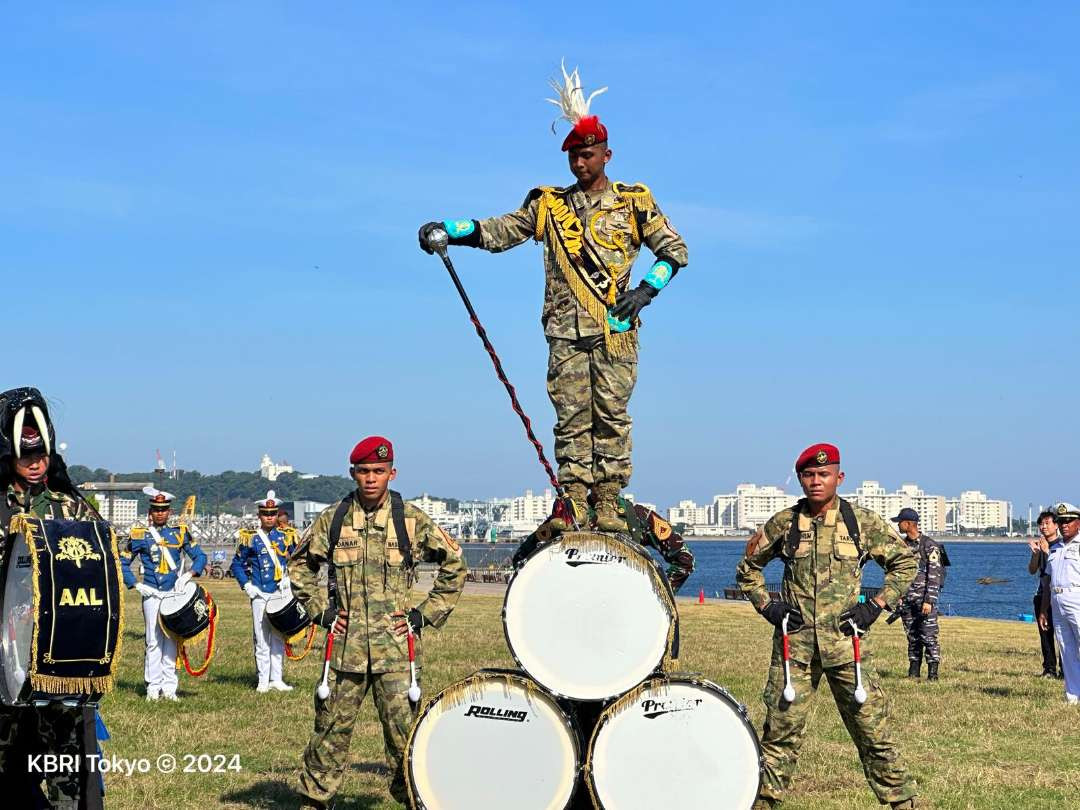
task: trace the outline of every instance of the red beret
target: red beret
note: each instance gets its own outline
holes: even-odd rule
[[[830,464],[840,464],[840,454],[838,448],[834,445],[826,443],[819,443],[806,448],[798,457],[795,463],[795,469],[797,473],[810,466],[822,466]]]
[[[597,116],[586,116],[577,122],[562,144],[562,151],[566,152],[571,149],[583,146],[591,146],[608,140],[608,132]]]
[[[380,436],[371,436],[360,441],[351,452],[349,460],[351,464],[389,462],[394,460],[393,445],[389,440]]]

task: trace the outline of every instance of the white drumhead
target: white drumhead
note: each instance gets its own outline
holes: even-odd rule
[[[13,704],[18,700],[26,681],[31,649],[34,621],[32,567],[29,550],[23,534],[15,534],[8,551],[7,575],[2,596],[2,636],[0,640],[0,685],[4,704]]]
[[[651,562],[639,551],[626,544],[601,536],[605,545],[594,547],[590,541],[562,540],[535,553],[515,575],[508,588],[504,605],[504,624],[508,645],[520,667],[545,687],[559,695],[578,700],[606,700],[628,691],[654,672],[664,659],[673,615],[668,602],[657,592],[662,585],[657,574],[650,572]],[[589,537],[578,533],[571,538]]]
[[[286,608],[293,598],[291,592],[279,590],[268,596],[266,600],[266,609],[267,613],[277,613]]]
[[[570,802],[576,779],[578,763],[577,741],[566,717],[552,698],[537,688],[528,691],[524,677],[484,672],[444,691],[419,718],[407,751],[409,778],[419,807],[436,810],[560,810]]]
[[[719,688],[706,682],[651,681],[644,690],[613,705],[595,734],[589,753],[593,786],[602,807],[611,810],[654,810],[659,807],[685,808],[718,807],[745,810],[753,805],[759,788],[760,769],[758,739],[733,699]]]
[[[160,606],[160,613],[166,615],[171,615],[180,611],[192,598],[196,592],[197,584],[189,580],[181,590],[170,592],[162,598]]]

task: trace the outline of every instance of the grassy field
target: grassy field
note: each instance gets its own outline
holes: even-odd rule
[[[878,623],[873,632],[875,662],[888,695],[905,759],[920,781],[921,808],[1063,808],[1080,806],[1080,709],[1063,705],[1061,681],[1039,680],[1038,638],[1033,625],[946,617],[940,621],[944,651],[941,683],[907,682],[905,642],[901,625]],[[286,662],[286,679],[297,687],[293,693],[256,694],[248,602],[231,579],[210,584],[222,608],[217,655],[209,673],[198,680],[181,673],[181,704],[145,703],[142,684],[143,622],[137,599],[129,599],[119,688],[104,703],[102,714],[112,734],[105,753],[130,758],[190,754],[239,754],[240,772],[110,775],[106,806],[112,810],[155,808],[288,808],[298,806],[293,793],[302,752],[312,728],[314,687],[320,675],[318,648],[303,662]],[[759,730],[763,714],[759,698],[767,669],[769,628],[746,604],[681,604],[683,643],[682,668],[703,673],[748,705]],[[839,810],[877,806],[827,689],[822,685],[808,729],[794,793],[785,807]],[[444,629],[425,633],[424,689],[427,696],[482,667],[512,665],[502,636],[499,596],[466,595]],[[371,704],[366,703],[353,740],[353,763],[337,806],[351,810],[399,807],[386,795],[381,735]],[[483,754],[477,752],[476,776],[484,778]]]

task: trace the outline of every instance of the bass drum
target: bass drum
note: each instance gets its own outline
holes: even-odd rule
[[[180,643],[196,637],[210,625],[210,609],[205,590],[198,583],[189,580],[181,591],[170,593],[162,598],[159,613],[159,623],[163,630],[172,638]]]
[[[580,753],[576,731],[554,698],[520,672],[485,669],[439,693],[419,715],[408,741],[404,766],[413,808],[428,810],[562,810],[570,805],[578,775]]]
[[[19,705],[25,703],[28,696],[27,668],[29,664],[34,625],[32,574],[32,563],[29,549],[23,534],[18,532],[8,544],[3,569],[2,609],[3,617],[2,639],[0,645],[0,699],[4,705]]]
[[[692,675],[652,678],[608,707],[601,715],[590,741],[586,767],[587,781],[596,807],[606,810],[653,810],[658,807],[689,808],[722,806],[734,810],[746,810],[752,806],[759,791],[762,760],[759,742],[744,708],[726,690],[709,681]]]
[[[273,629],[287,641],[291,640],[303,634],[312,623],[311,618],[304,606],[287,590],[283,591],[279,590],[269,596],[266,600],[266,616]]]
[[[503,613],[504,629],[509,649],[520,667],[539,683],[558,696],[581,701],[611,700],[637,685],[661,667],[672,638],[677,612],[670,590],[649,554],[637,545],[602,534],[579,532],[561,534],[560,539],[533,552],[511,579],[506,592]]]

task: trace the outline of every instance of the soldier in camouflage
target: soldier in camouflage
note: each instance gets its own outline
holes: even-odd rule
[[[71,483],[62,457],[54,451],[55,433],[44,398],[35,388],[19,388],[0,393],[0,493],[0,564],[8,552],[8,529],[13,515],[30,514],[40,518],[90,520],[100,518]],[[68,810],[103,807],[96,773],[91,773],[85,760],[80,760],[80,772],[65,770],[46,774],[44,795],[41,786],[41,775],[28,772],[28,756],[47,753],[79,757],[87,755],[82,742],[95,720],[93,707],[68,707],[55,703],[40,707],[0,706],[0,778],[5,806],[27,808],[46,806]]]
[[[416,712],[407,699],[410,685],[406,623],[416,632],[416,657],[420,659],[420,629],[424,626],[442,627],[457,602],[465,581],[466,567],[460,546],[419,509],[403,502],[388,486],[395,477],[392,443],[380,436],[362,440],[350,455],[350,471],[358,490],[320,514],[289,561],[288,572],[294,596],[335,635],[331,661],[331,694],[325,702],[316,698],[314,732],[304,753],[300,788],[305,808],[328,808],[340,788],[349,760],[349,747],[356,718],[365,695],[371,689],[383,732],[387,761],[391,769],[390,794],[401,803],[408,801],[401,761]],[[440,567],[427,598],[415,605],[412,588],[416,575],[411,561],[436,562]],[[318,585],[319,572],[326,566],[336,593],[335,605]],[[339,537],[332,537],[337,524]]]
[[[892,520],[896,523],[905,542],[918,561],[918,572],[899,606],[899,614],[907,634],[909,663],[908,678],[921,677],[921,664],[925,653],[927,664],[927,680],[938,681],[940,656],[938,612],[937,606],[948,560],[944,547],[920,531],[918,511],[905,507]]]
[[[645,185],[611,182],[605,168],[612,156],[606,127],[589,113],[576,69],[559,93],[565,117],[575,125],[561,147],[569,156],[569,169],[578,182],[568,187],[541,186],[530,191],[519,209],[503,216],[427,223],[420,230],[420,246],[430,254],[440,240],[449,238],[449,243],[500,252],[532,240],[544,243],[545,295],[541,319],[549,347],[547,390],[557,415],[554,430],[558,476],[581,523],[587,511],[586,500],[589,487],[596,498],[596,527],[602,531],[625,531],[625,521],[618,515],[616,498],[631,476],[631,422],[627,406],[637,378],[639,314],[688,261],[687,248]],[[631,268],[643,244],[657,257],[651,269],[636,288],[630,288]]]
[[[617,501],[617,514],[626,521],[627,531],[635,542],[644,547],[656,549],[667,563],[666,575],[673,593],[677,592],[693,572],[695,563],[693,553],[680,535],[674,531],[670,523],[654,511],[620,496]],[[514,566],[520,565],[539,545],[555,540],[562,528],[561,521],[548,520],[524,540],[513,555]],[[595,513],[591,508],[588,517],[591,522]]]
[[[844,477],[839,468],[839,451],[833,445],[818,444],[801,453],[795,467],[806,497],[793,507],[777,513],[750,540],[736,573],[737,583],[760,614],[776,626],[770,670],[763,696],[766,713],[761,744],[764,760],[763,779],[755,810],[778,807],[790,788],[812,702],[822,675],[826,677],[842,718],[857,747],[866,777],[879,802],[895,808],[914,808],[917,784],[902,764],[889,725],[885,699],[866,645],[862,652],[862,679],[868,698],[860,705],[854,698],[856,683],[850,621],[865,633],[886,604],[895,604],[907,589],[918,568],[912,553],[885,521],[873,512],[840,500],[835,491]],[[859,602],[862,565],[871,558],[885,570],[884,584],[878,595],[868,602]],[[796,694],[792,704],[783,699],[784,677],[781,626],[786,615],[790,636],[791,678]],[[765,585],[763,568],[778,556],[785,564],[780,599],[772,599]]]

